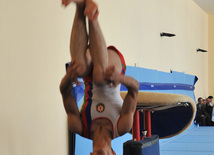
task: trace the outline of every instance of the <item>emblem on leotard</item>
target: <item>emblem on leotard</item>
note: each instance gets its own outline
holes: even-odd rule
[[[97,103],[96,110],[100,113],[102,113],[105,109],[105,105],[103,103],[99,103],[98,105]]]

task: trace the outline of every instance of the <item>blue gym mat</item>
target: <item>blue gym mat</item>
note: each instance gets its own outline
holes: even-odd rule
[[[192,127],[183,133],[175,137],[167,139],[160,140],[160,155],[214,155],[214,127],[210,127],[206,126],[207,127]]]

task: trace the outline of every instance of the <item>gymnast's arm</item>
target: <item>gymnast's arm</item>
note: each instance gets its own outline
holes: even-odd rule
[[[122,105],[121,115],[120,119],[118,123],[118,131],[120,135],[122,135],[130,131],[132,127],[133,123],[133,117],[136,110],[137,101],[139,86],[139,82],[133,78],[129,76],[122,76],[121,74],[121,84],[122,84],[127,87],[128,91],[124,99],[123,106]]]
[[[122,75],[116,71],[114,67],[110,67],[106,70],[104,78],[107,84],[111,87],[115,87],[120,83],[127,87],[128,91],[124,99],[123,106],[122,105],[121,115],[120,119],[118,123],[118,131],[120,135],[122,135],[130,131],[131,128],[133,123],[133,116],[135,112],[136,108],[138,94],[139,86],[139,82],[133,78],[129,76]]]
[[[68,126],[71,131],[77,133],[81,135],[82,129],[82,122],[81,122],[79,110],[75,99],[71,93],[72,87],[72,83],[77,80],[76,79],[71,73],[72,73],[72,70],[68,67],[66,75],[65,75],[61,81],[60,86],[60,91],[62,96],[64,107],[68,117]]]

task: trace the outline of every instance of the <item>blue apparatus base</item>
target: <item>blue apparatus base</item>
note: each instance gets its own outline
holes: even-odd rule
[[[142,140],[140,141],[136,141],[130,140],[124,143],[123,146],[123,155],[160,155],[159,146],[159,136],[157,135],[153,135],[150,137],[146,137]]]

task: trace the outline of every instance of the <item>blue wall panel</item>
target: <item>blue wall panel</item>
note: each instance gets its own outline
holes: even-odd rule
[[[138,69],[139,73],[139,79],[137,79],[141,82],[149,82],[154,81],[152,82],[157,82],[157,71],[155,70],[146,69],[142,68],[138,68],[139,70]],[[128,67],[127,71],[129,69]]]
[[[157,80],[158,78],[157,83],[173,83],[173,79],[172,74],[165,72],[158,71],[157,78]]]

